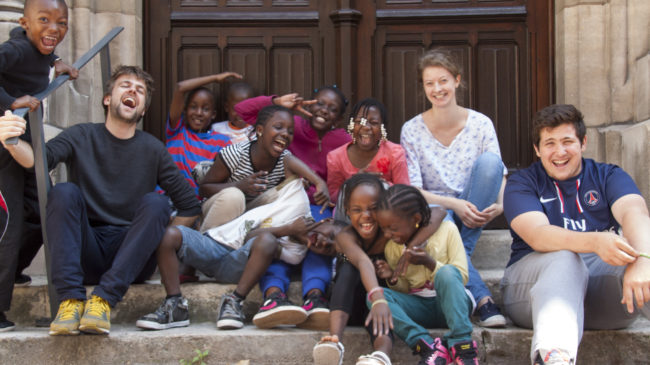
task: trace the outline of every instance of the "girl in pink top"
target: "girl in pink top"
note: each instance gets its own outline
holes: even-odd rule
[[[316,90],[312,100],[306,101],[296,93],[287,94],[282,96],[261,96],[245,100],[235,105],[235,110],[242,119],[250,124],[254,124],[259,110],[264,107],[273,104],[281,105],[302,113],[309,119],[294,114],[294,139],[288,149],[297,157],[306,164],[326,182],[328,173],[326,157],[329,152],[350,141],[350,136],[339,126],[348,103],[342,92],[335,86],[325,86]],[[327,209],[326,214],[321,213],[321,207],[315,206],[314,194],[315,186],[310,186],[307,191],[312,207],[312,215],[317,221],[326,217],[331,217],[331,209]]]
[[[384,105],[376,99],[368,98],[356,104],[352,111],[348,127],[348,132],[352,137],[352,141],[334,150],[327,155],[327,183],[331,199],[335,200],[344,181],[356,173],[363,172],[378,173],[382,179],[391,184],[409,184],[408,169],[404,150],[400,145],[386,140],[386,132],[383,124],[386,119],[386,111]]]

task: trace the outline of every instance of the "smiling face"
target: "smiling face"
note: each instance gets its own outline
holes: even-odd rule
[[[379,229],[375,216],[376,207],[379,196],[379,190],[376,186],[365,184],[360,184],[351,192],[346,211],[352,226],[361,237],[365,240],[370,240],[374,239]]]
[[[147,89],[144,81],[132,74],[124,74],[118,77],[114,84],[113,88],[110,93],[105,96],[103,101],[104,105],[108,106],[108,113],[110,118],[131,124],[137,123],[141,119],[145,112],[146,105]]]
[[[456,90],[460,84],[460,74],[455,77],[445,68],[440,66],[429,66],[424,69],[422,73],[422,78],[424,90],[427,98],[432,104],[435,107],[442,107],[456,105]]]
[[[190,129],[195,132],[205,132],[216,115],[216,111],[214,108],[214,99],[212,94],[206,90],[201,89],[194,93],[189,100],[185,111],[187,124]]]
[[[257,125],[256,130],[258,136],[261,135],[258,140],[263,148],[272,156],[276,158],[280,156],[292,141],[294,132],[294,123],[293,118],[289,112],[283,111],[277,111],[262,125]]]
[[[381,132],[381,126],[383,122],[379,111],[376,107],[372,106],[367,109],[361,109],[354,118],[353,136],[356,144],[361,150],[370,150],[378,148],[379,143],[382,137]]]
[[[581,172],[582,164],[582,154],[586,148],[586,136],[582,141],[577,137],[575,127],[569,123],[565,123],[553,128],[545,128],[540,131],[540,139],[539,146],[534,146],[535,151],[548,175],[555,180],[561,181],[569,179],[576,176]]]
[[[396,214],[392,211],[383,209],[377,211],[376,217],[379,225],[386,238],[390,239],[399,244],[406,244],[416,231],[416,223],[420,223],[421,217],[419,213],[409,217],[400,214]]]
[[[40,53],[47,55],[52,53],[57,45],[62,41],[68,29],[68,14],[67,7],[63,4],[56,0],[31,0],[24,12],[24,16],[19,19],[19,23],[26,33],[27,37],[34,46],[38,49]]]
[[[313,116],[310,124],[313,129],[319,132],[325,132],[331,130],[335,124],[336,125],[340,118],[343,105],[339,96],[333,91],[329,89],[321,89],[315,96],[316,102],[310,106],[310,111]]]

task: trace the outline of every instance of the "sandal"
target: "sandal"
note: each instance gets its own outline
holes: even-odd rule
[[[356,365],[391,365],[391,361],[387,354],[383,352],[379,351],[375,351],[368,355],[364,355],[360,356],[357,360]]]
[[[331,341],[320,341],[315,345],[313,349],[313,353],[314,365],[342,365],[343,361],[344,353],[344,348],[343,344],[339,341],[335,342]]]

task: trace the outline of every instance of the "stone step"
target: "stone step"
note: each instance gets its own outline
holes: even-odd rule
[[[510,248],[512,240],[509,230],[484,230],[479,239],[472,255],[472,263],[477,270],[485,269],[489,270],[496,269],[504,270],[510,258]]]
[[[293,328],[261,330],[249,325],[238,331],[218,331],[213,322],[193,323],[190,327],[159,331],[142,331],[131,325],[114,325],[109,336],[84,335],[68,337],[51,337],[44,328],[23,328],[13,332],[0,333],[0,362],[4,364],[40,364],[44,363],[65,364],[178,364],[181,359],[191,359],[196,349],[210,352],[205,360],[209,364],[312,364],[312,348],[324,333]],[[587,364],[650,364],[647,352],[650,341],[650,322],[640,318],[629,329],[614,331],[586,331],[579,350],[578,363]],[[488,329],[474,327],[473,336],[479,347],[482,364],[527,364],[532,331],[518,328]],[[371,347],[365,330],[359,327],[346,328],[344,343],[346,349],[344,364],[353,364],[359,355],[371,352]],[[397,340],[392,353],[393,364],[412,364],[417,360],[402,341]],[[446,330],[436,329],[430,331],[434,337],[442,336]]]

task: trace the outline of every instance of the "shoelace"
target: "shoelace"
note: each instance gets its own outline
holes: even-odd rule
[[[63,321],[73,319],[75,318],[79,311],[79,307],[80,307],[78,303],[79,301],[68,300],[64,305],[63,309],[60,314],[59,319]]]
[[[107,304],[103,299],[96,297],[94,297],[88,301],[87,306],[88,307],[87,312],[88,314],[99,317],[103,315],[107,310],[108,305]]]
[[[240,311],[238,311],[238,306],[239,306],[236,300],[232,298],[226,298],[224,304],[224,309],[223,313],[229,316],[240,317],[241,315]]]

